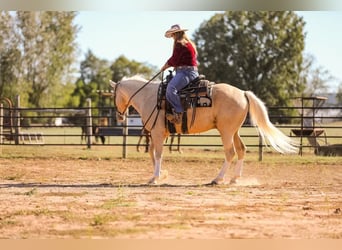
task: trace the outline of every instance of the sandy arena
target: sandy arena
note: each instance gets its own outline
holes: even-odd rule
[[[206,186],[216,175],[222,163],[222,158],[198,159],[172,156],[164,160],[163,168],[168,171],[168,177],[162,185],[150,186],[145,184],[151,176],[152,171],[148,157],[140,159],[108,159],[36,158],[0,158],[0,237],[7,239],[85,238],[184,239],[230,239],[234,238],[253,239],[286,239],[290,238],[303,239],[321,238],[328,239],[342,238],[342,181],[341,158],[336,158],[335,163],[323,163],[293,164],[288,159],[280,156],[277,162],[259,162],[250,160],[246,161],[243,176],[237,184],[233,185],[226,184],[218,186]],[[232,168],[227,175],[232,176]]]

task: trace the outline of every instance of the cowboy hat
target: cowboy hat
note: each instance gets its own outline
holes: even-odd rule
[[[184,31],[186,31],[189,29],[182,29],[179,24],[174,24],[176,25],[172,25],[170,29],[165,32],[165,37],[170,38],[171,38],[173,33]]]

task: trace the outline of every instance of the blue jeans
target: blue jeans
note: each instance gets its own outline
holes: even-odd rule
[[[177,71],[176,69],[176,74],[168,84],[166,91],[166,99],[170,102],[173,107],[175,112],[179,113],[184,111],[181,102],[178,92],[180,90],[190,83],[192,80],[199,76],[198,72],[194,70],[188,69],[178,69]]]

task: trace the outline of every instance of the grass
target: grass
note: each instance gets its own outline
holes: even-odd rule
[[[105,201],[103,205],[102,206],[103,209],[111,210],[116,208],[117,207],[131,207],[135,205],[135,202],[123,197],[119,196],[118,198],[112,199]]]
[[[105,146],[97,144],[88,149],[86,145],[76,145],[80,143],[80,128],[74,128],[62,127],[60,128],[39,128],[39,132],[44,134],[46,144],[52,143],[56,144],[61,143],[70,143],[70,145],[63,145],[59,146],[51,145],[0,145],[0,159],[36,158],[55,158],[87,160],[91,159],[101,161],[123,158],[123,150],[122,146],[106,144]],[[223,159],[223,154],[222,143],[217,130],[212,130],[196,135],[184,135],[181,139],[181,144],[186,145],[181,147],[183,153],[173,152],[169,152],[168,147],[164,146],[164,159],[175,162],[185,159],[189,161],[193,160],[197,161],[200,158],[210,161],[210,160]],[[301,164],[311,164],[318,161],[317,160],[330,163],[337,160],[335,159],[339,157],[327,157],[313,156],[313,148],[303,148],[303,157],[291,157],[281,156],[270,148],[264,148],[264,154],[263,161],[279,162],[280,161],[288,162],[297,161]],[[145,153],[136,151],[136,145],[138,141],[138,137],[134,136],[129,136],[128,143],[132,145],[127,147],[127,158],[135,160],[149,160],[149,155]],[[259,137],[245,137],[248,136],[257,136],[257,131],[255,128],[243,127],[240,132],[242,139],[246,145],[257,145],[259,141]],[[247,150],[246,160],[258,161],[258,148],[249,146]],[[327,135],[342,136],[342,129],[329,128],[325,130]],[[108,138],[111,144],[122,144],[122,137],[117,136]],[[328,143],[331,144],[341,143],[341,139],[337,138],[328,138]],[[342,122],[336,122],[328,125],[336,128],[341,127]],[[280,128],[286,135],[290,135],[290,128]],[[15,175],[6,177],[9,179],[18,179]],[[38,131],[38,127],[27,130]],[[303,140],[304,146],[308,143],[306,139]],[[202,144],[212,145],[214,146],[198,146]],[[169,139],[166,146],[170,141]]]
[[[104,214],[96,214],[98,215],[94,215],[94,216],[90,224],[90,225],[95,227],[99,226],[103,226],[103,225],[107,224],[114,219],[112,215]]]
[[[6,218],[0,218],[0,229],[6,227],[14,226],[18,224],[18,222],[17,221]]]
[[[83,143],[86,148],[86,142],[81,140],[81,128],[77,127],[36,127],[34,128],[22,129],[22,132],[31,133],[42,133],[44,136],[45,145],[52,144],[65,144],[78,145]],[[183,135],[180,143],[194,146],[195,147],[202,144],[213,145],[208,148],[220,148],[222,143],[217,130],[212,130],[195,135]],[[244,127],[240,129],[240,133],[246,145],[258,145],[259,140],[257,131],[254,127]],[[326,128],[325,131],[327,136],[342,136],[342,129],[341,131],[342,122],[336,122],[328,124],[324,124],[324,126],[334,127],[332,128]],[[113,136],[109,137],[106,137],[107,144],[121,145],[123,141],[122,136]],[[127,136],[127,144],[136,145],[138,141],[138,136]],[[291,134],[291,128],[286,128],[282,125],[277,127],[287,135]],[[331,144],[339,143],[341,138],[328,138],[328,143]]]
[[[0,156],[0,164],[2,160],[31,159],[58,159],[83,160],[108,161],[113,160],[126,161],[122,157],[121,147],[114,147],[100,146],[90,149],[86,149],[79,146],[67,146],[63,147],[51,146],[43,146],[38,147],[34,146],[3,146],[2,154]],[[312,150],[305,150],[302,156],[294,157],[294,155],[282,155],[272,150],[264,151],[262,162],[269,164],[293,164],[310,165],[319,163],[324,164],[341,164],[342,157],[335,157],[315,156]],[[204,162],[210,163],[219,161],[220,163],[224,158],[223,149],[211,149],[191,148],[187,147],[182,149],[183,153],[182,154],[175,152],[171,153],[165,148],[163,157],[164,161],[172,162],[176,164],[179,162],[191,162],[200,160]],[[136,152],[134,147],[128,147],[128,159],[132,161],[145,162],[142,164],[149,164],[150,160],[149,154],[146,153]],[[258,162],[259,156],[257,151],[248,151],[244,161]],[[14,173],[16,174],[4,176],[6,180],[16,180],[21,178],[23,174]]]

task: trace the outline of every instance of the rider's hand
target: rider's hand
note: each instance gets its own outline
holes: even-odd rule
[[[165,64],[161,69],[161,71],[165,71],[166,69],[170,67],[166,62]]]

